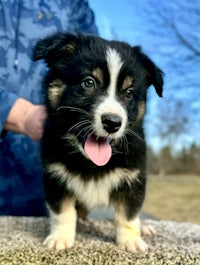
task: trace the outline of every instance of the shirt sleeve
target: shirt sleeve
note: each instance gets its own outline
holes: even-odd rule
[[[6,121],[8,115],[10,111],[10,110],[17,99],[19,97],[13,93],[9,92],[8,92],[5,90],[0,88],[0,136],[2,135],[4,125]],[[1,137],[0,137],[0,141],[2,140]]]

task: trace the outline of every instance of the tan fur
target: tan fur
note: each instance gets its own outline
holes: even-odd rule
[[[145,114],[146,108],[145,103],[143,102],[139,102],[138,107],[138,113],[136,121],[138,122],[142,120]]]
[[[51,103],[52,107],[56,108],[58,105],[60,97],[65,90],[66,88],[66,86],[61,80],[57,79],[55,80],[51,83],[49,84],[48,97]]]
[[[76,51],[76,43],[75,43],[71,41],[72,42],[67,43],[67,45],[65,47],[68,52],[73,53]]]
[[[102,86],[104,81],[103,75],[103,73],[102,69],[101,69],[98,67],[94,69],[92,73],[95,78],[99,80],[97,81],[99,81]]]
[[[129,76],[127,76],[124,80],[123,84],[122,85],[122,89],[125,90],[129,88],[133,85],[133,77]]]
[[[75,238],[76,230],[77,215],[75,207],[75,202],[74,198],[73,198],[65,200],[62,204],[61,211],[59,214],[54,213],[49,207],[50,217],[51,215],[51,231],[49,236],[45,239],[44,244],[45,245],[49,248],[53,248],[57,250],[60,250],[72,247],[74,243]]]
[[[136,216],[130,220],[127,220],[127,219],[124,212],[124,207],[121,205],[116,205],[115,212],[115,221],[116,237],[116,241],[119,246],[124,249],[133,252],[143,251],[147,250],[147,245],[144,241],[141,236],[141,224],[140,220],[138,216]]]

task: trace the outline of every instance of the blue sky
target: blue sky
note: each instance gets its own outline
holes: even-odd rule
[[[129,42],[132,45],[141,45],[143,49],[165,73],[165,84],[164,97],[162,100],[156,96],[154,89],[150,88],[148,96],[148,109],[146,126],[147,138],[150,144],[156,148],[162,144],[162,140],[156,136],[158,114],[169,110],[169,106],[175,107],[177,101],[183,105],[182,112],[188,119],[187,130],[173,140],[180,146],[186,146],[194,142],[200,145],[200,57],[195,55],[195,49],[200,55],[200,35],[197,30],[193,30],[195,24],[200,23],[199,17],[195,17],[196,11],[200,9],[200,2],[194,1],[194,3],[186,0],[178,0],[170,2],[162,0],[102,0],[89,0],[90,4],[94,11],[96,16],[96,22],[101,36],[107,39],[116,39]],[[173,22],[179,35],[174,34],[176,33],[170,25]],[[189,46],[193,46],[194,50],[188,49]],[[194,10],[195,12],[189,14],[190,10]],[[181,37],[185,38],[181,44]],[[165,18],[162,21],[160,14]],[[184,42],[189,45],[183,45]],[[173,117],[176,118],[176,112]]]
[[[96,16],[96,22],[98,26],[99,30],[101,36],[109,39],[113,38],[111,30],[112,27],[119,38],[125,41],[127,41],[131,43],[135,43],[133,38],[134,34],[133,26],[135,22],[136,18],[134,19],[133,11],[132,10],[132,6],[130,5],[130,1],[124,0],[120,0],[116,1],[112,0],[89,0],[90,4],[94,11]]]

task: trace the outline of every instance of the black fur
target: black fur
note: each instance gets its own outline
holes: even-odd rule
[[[55,174],[49,173],[47,169],[48,165],[57,162],[62,163],[71,174],[71,178],[72,176],[80,173],[80,178],[86,183],[93,179],[96,181],[104,178],[107,173],[112,171],[116,168],[132,170],[139,169],[137,180],[133,179],[131,183],[127,183],[126,178],[110,191],[110,201],[123,206],[128,220],[137,214],[140,209],[144,199],[145,194],[146,172],[146,147],[143,129],[143,114],[138,121],[139,107],[141,103],[145,106],[147,89],[152,84],[155,88],[157,93],[161,98],[163,83],[162,71],[142,52],[140,47],[132,47],[126,43],[115,41],[108,41],[95,36],[65,33],[59,33],[38,42],[34,50],[33,60],[44,59],[49,68],[47,75],[44,81],[44,92],[46,96],[46,104],[48,113],[48,117],[42,142],[42,157],[44,164],[44,180],[47,203],[54,212],[59,213],[61,204],[63,200],[74,195],[72,190],[68,189],[68,184]],[[118,78],[116,91],[116,96],[118,101],[126,111],[128,116],[128,121],[124,135],[121,139],[111,140],[112,151],[113,153],[108,163],[103,166],[97,166],[77,149],[77,143],[83,146],[89,133],[92,133],[92,129],[84,129],[84,125],[77,129],[73,126],[86,118],[91,127],[94,121],[94,111],[97,107],[102,97],[105,97],[110,81],[109,71],[106,59],[106,51],[108,47],[117,51],[123,62]],[[91,75],[95,68],[100,68],[103,74],[102,81],[93,76],[95,80],[95,89],[85,87],[84,78]],[[127,75],[133,78],[130,90],[121,88]],[[52,84],[60,88],[62,92],[57,91],[54,99],[49,93]],[[62,136],[69,134],[75,135],[76,141],[72,137],[67,139]],[[76,201],[85,208],[88,208],[82,201]],[[128,129],[133,131],[134,133],[129,134]]]

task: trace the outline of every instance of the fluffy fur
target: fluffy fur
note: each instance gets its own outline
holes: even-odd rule
[[[143,127],[143,119],[145,112],[147,90],[150,85],[154,86],[158,95],[162,96],[163,79],[161,70],[141,51],[140,47],[132,47],[126,43],[115,41],[108,41],[95,36],[65,33],[59,33],[38,42],[34,50],[33,60],[45,59],[49,69],[44,81],[44,90],[48,115],[42,142],[42,156],[44,167],[44,185],[47,203],[51,218],[51,232],[44,242],[49,248],[64,249],[73,246],[75,238],[77,211],[85,212],[97,206],[107,206],[112,204],[115,208],[116,243],[129,251],[144,251],[148,247],[141,237],[141,225],[138,217],[145,195],[146,173],[146,148]]]

